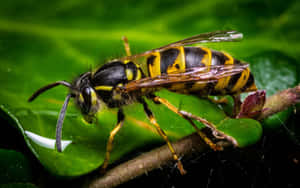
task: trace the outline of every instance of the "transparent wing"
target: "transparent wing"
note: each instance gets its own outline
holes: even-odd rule
[[[184,46],[199,43],[219,42],[228,42],[239,41],[243,38],[243,34],[239,32],[235,31],[214,31],[216,32],[212,32],[200,34],[175,42],[171,43],[162,47],[150,50],[143,53],[125,57],[120,59],[123,60],[130,59],[134,59],[139,57],[148,55],[154,52],[158,52],[168,48],[182,46]]]
[[[222,78],[234,75],[239,73],[245,70],[249,65],[247,64],[235,64],[233,65],[218,65],[202,67],[196,67],[188,69],[184,71],[173,72],[168,74],[164,74],[159,76],[153,77],[148,77],[138,80],[130,82],[124,86],[125,91],[129,92],[142,89],[143,88],[158,88],[167,86],[171,84],[188,83],[198,82],[199,83],[208,83],[217,81]]]

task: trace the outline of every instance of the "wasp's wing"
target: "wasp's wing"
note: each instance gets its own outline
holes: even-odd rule
[[[181,40],[167,45],[160,48],[158,48],[158,50],[161,49],[172,47],[189,45],[199,43],[219,42],[227,42],[238,41],[242,39],[243,38],[243,34],[236,31],[217,31],[213,32],[205,33],[197,35]]]
[[[231,65],[216,65],[212,66],[196,67],[188,69],[184,71],[174,72],[154,77],[148,77],[138,80],[130,82],[122,88],[127,92],[143,89],[141,88],[154,88],[152,89],[159,88],[169,86],[170,84],[189,83],[197,82],[198,83],[206,83],[215,82],[222,78],[234,75],[239,73],[245,70],[248,66],[248,64],[235,64]]]
[[[120,59],[124,60],[129,59],[133,59],[144,56],[148,55],[154,52],[158,52],[165,49],[173,47],[183,46],[190,45],[198,43],[220,42],[226,42],[239,41],[243,38],[243,34],[239,32],[235,31],[214,31],[216,32],[212,32],[200,34],[175,42],[171,43],[162,47],[150,50],[143,53],[125,57]]]

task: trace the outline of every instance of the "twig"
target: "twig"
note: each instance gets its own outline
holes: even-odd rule
[[[167,146],[163,146],[143,154],[114,168],[110,170],[103,176],[92,177],[94,178],[86,181],[85,187],[110,188],[115,187],[147,172],[160,167],[168,162],[172,160],[172,156]],[[264,109],[261,114],[257,119],[260,120],[265,118],[275,113],[282,111],[291,106],[296,104],[296,103],[300,102],[300,84],[294,88],[291,88],[277,93],[267,99],[265,104]],[[196,151],[201,152],[208,148],[207,146],[201,139],[197,134],[191,134],[176,142],[172,143],[175,150],[181,156],[189,154]]]
[[[121,164],[118,166],[110,170],[103,176],[99,176],[90,181],[91,180],[87,180],[85,187],[95,188],[93,187],[101,188],[109,188],[117,186],[134,178],[154,169],[160,168],[160,167],[168,162],[172,161],[173,158],[171,153],[166,145],[163,146],[143,154],[133,159]],[[194,133],[179,140],[171,144],[179,156],[182,156],[192,152],[190,151],[196,151],[200,152],[204,150],[208,147],[201,139],[198,135]]]
[[[296,104],[296,103],[300,102],[300,85],[298,85],[298,86],[281,91],[267,98],[266,102],[263,108],[265,109],[258,118],[259,120],[264,119],[269,116],[284,110],[291,106]]]

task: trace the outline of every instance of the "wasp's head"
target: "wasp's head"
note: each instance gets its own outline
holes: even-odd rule
[[[72,84],[65,81],[58,81],[47,85],[39,89],[35,92],[32,95],[28,100],[30,102],[32,101],[41,94],[50,89],[59,85],[67,86],[70,90],[70,92],[67,96],[64,102],[58,117],[56,128],[56,143],[57,149],[60,153],[62,150],[62,145],[61,141],[62,133],[62,127],[65,115],[70,98],[75,98],[76,103],[79,107],[84,116],[85,120],[90,123],[93,122],[95,113],[97,112],[100,106],[100,102],[95,91],[91,86],[90,81],[90,74],[89,72],[82,75]]]
[[[92,87],[86,86],[88,87],[85,87],[75,96],[76,102],[81,111],[84,116],[86,121],[90,123],[92,123],[92,118],[96,113],[99,110],[100,104],[99,100],[95,91]]]
[[[92,122],[94,118],[93,118],[97,111],[99,110],[100,106],[100,101],[94,89],[91,85],[90,80],[90,73],[86,73],[82,75],[73,83],[72,89],[71,87],[71,92],[75,99],[77,105],[80,109],[86,121],[90,123]]]

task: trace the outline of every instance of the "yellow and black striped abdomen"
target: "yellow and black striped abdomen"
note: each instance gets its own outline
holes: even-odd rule
[[[171,48],[158,52],[153,53],[148,57],[147,58],[147,63],[148,73],[150,77],[154,77],[163,74],[168,74],[175,71],[181,70],[185,70],[184,47],[177,47],[175,48]]]
[[[163,74],[171,74],[175,71],[184,71],[190,68],[216,65],[220,65],[241,64],[240,61],[233,58],[229,55],[225,53],[208,49],[203,47],[185,47],[181,46],[167,49],[160,52],[156,52],[151,54],[147,59],[147,63],[148,71],[149,76],[154,77]],[[216,82],[208,83],[204,84],[195,82],[183,84],[173,84],[168,86],[167,89],[175,92],[188,94],[205,95],[224,95],[252,91],[256,90],[256,88],[252,74],[250,72],[249,67],[242,72],[233,76],[227,77],[221,79]]]

